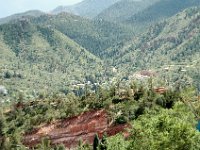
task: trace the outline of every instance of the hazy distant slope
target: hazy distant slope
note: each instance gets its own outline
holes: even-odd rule
[[[102,11],[118,1],[120,0],[83,0],[83,1],[77,4],[70,6],[60,6],[53,10],[52,13],[54,13],[69,12],[77,15],[86,17],[91,18],[95,17],[96,16]]]
[[[141,25],[154,23],[172,16],[181,11],[187,8],[194,6],[198,6],[200,5],[200,1],[198,0],[161,0],[159,1],[153,5],[149,7],[143,11],[136,14],[131,17],[127,21],[128,23],[132,23],[136,25]]]
[[[37,17],[42,15],[46,13],[43,12],[38,10],[32,10],[22,13],[12,15],[4,18],[0,18],[0,24],[7,23],[10,21],[20,19],[21,18],[22,19],[24,17],[29,17],[27,16],[33,17]]]
[[[143,10],[153,4],[159,0],[122,0],[114,4],[113,5],[106,9],[97,16],[97,18],[102,19],[109,21],[119,22],[124,21],[135,14]]]

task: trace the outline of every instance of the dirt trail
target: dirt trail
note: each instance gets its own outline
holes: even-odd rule
[[[54,123],[49,125],[45,125],[35,132],[25,135],[23,141],[24,144],[29,147],[33,147],[40,142],[43,137],[48,136],[51,140],[52,144],[59,144],[63,143],[66,147],[71,148],[77,146],[80,140],[87,143],[92,144],[93,140],[95,134],[98,133],[99,137],[101,138],[103,134],[103,133],[107,133],[108,137],[124,131],[128,126],[127,124],[121,125],[109,126],[109,120],[107,114],[105,110],[99,110],[97,111],[91,111],[83,113],[78,116],[73,117]]]

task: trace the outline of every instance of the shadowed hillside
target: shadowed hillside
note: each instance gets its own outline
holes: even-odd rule
[[[113,45],[118,42],[128,40],[133,34],[133,33],[130,29],[118,24],[112,23],[106,22],[108,21],[94,20],[89,20],[78,16],[72,15],[68,13],[62,13],[58,15],[46,15],[33,19],[34,24],[49,26],[58,30],[69,37],[75,41],[80,45],[88,50],[95,55],[99,56],[99,54],[107,48]]]
[[[146,8],[152,5],[158,1],[160,0],[122,0],[114,4],[100,13],[97,17],[99,19],[101,19],[113,22],[123,22],[125,21],[135,14],[139,12],[141,12]]]
[[[159,1],[153,5],[147,8],[143,11],[139,12],[139,13],[134,15],[128,19],[127,18],[127,23],[129,23],[137,25],[137,24],[142,25],[146,25],[154,23],[170,17],[185,9],[191,7],[198,6],[200,5],[200,1],[198,0],[161,0]]]

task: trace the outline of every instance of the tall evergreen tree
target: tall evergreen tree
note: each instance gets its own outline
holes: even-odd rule
[[[99,139],[98,134],[95,134],[94,140],[93,143],[93,150],[98,150],[99,144]]]

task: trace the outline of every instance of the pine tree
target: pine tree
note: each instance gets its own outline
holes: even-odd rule
[[[93,143],[93,150],[98,150],[99,143],[99,139],[98,134],[95,134],[94,140]]]

